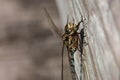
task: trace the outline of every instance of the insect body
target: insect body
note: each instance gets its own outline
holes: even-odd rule
[[[79,37],[79,33],[77,32],[79,28],[79,26],[82,21],[81,21],[77,24],[79,25],[77,25],[73,23],[69,23],[65,26],[64,33],[62,37],[63,39],[63,43],[67,48],[68,52],[68,56],[70,64],[71,69],[72,77],[73,80],[77,80],[78,78],[77,74],[76,76],[74,61],[74,54],[76,51],[77,49],[78,51],[78,44],[79,40],[81,44],[82,43]],[[80,46],[80,51],[83,51],[81,49],[83,48],[81,47]]]
[[[72,77],[73,80],[76,80],[76,76],[74,62],[74,54],[75,52],[78,48],[78,36],[77,32],[78,28],[74,23],[68,23],[65,27],[65,33],[63,35],[63,42],[67,48],[68,52],[68,56],[71,69]]]
[[[65,27],[65,32],[62,37],[63,39],[63,41],[69,52],[70,51],[76,51],[76,50],[78,47],[78,37],[77,30],[78,30],[77,26],[73,23],[68,23]]]
[[[63,80],[63,59],[64,45],[66,46],[68,53],[68,57],[71,70],[72,76],[72,80],[78,80],[78,76],[76,74],[74,60],[74,53],[77,51],[75,50],[79,50],[81,54],[81,63],[82,63],[82,59],[83,47],[83,43],[84,33],[84,29],[81,29],[80,33],[79,33],[77,32],[81,23],[84,21],[82,17],[82,19],[77,25],[74,23],[67,23],[64,29],[64,33],[62,36],[61,33],[54,23],[52,19],[48,13],[46,9],[44,9],[47,14],[47,16],[48,16],[50,20],[53,25],[52,27],[53,27],[56,32],[63,40],[62,56],[62,63],[61,76],[61,80]],[[82,64],[81,65],[82,68]],[[81,80],[81,78],[79,79]],[[80,37],[79,35],[80,34]]]

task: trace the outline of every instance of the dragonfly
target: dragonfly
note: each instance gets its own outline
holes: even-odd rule
[[[64,28],[64,32],[62,35],[61,33],[57,26],[55,24],[48,12],[46,8],[44,8],[44,10],[47,15],[47,16],[50,20],[52,24],[52,26],[54,30],[59,36],[61,39],[62,37],[63,42],[61,56],[62,57],[61,62],[61,80],[64,80],[63,75],[63,57],[64,49],[65,45],[68,53],[68,59],[70,66],[72,76],[72,80],[82,80],[82,76],[81,74],[80,77],[76,74],[74,60],[74,53],[78,50],[81,54],[80,53],[81,60],[80,58],[81,62],[80,66],[81,68],[80,73],[82,74],[82,62],[83,50],[84,36],[85,38],[84,32],[84,28],[81,29],[80,32],[78,32],[80,24],[84,22],[86,20],[82,18],[84,17],[81,17],[81,20],[77,23],[79,24],[76,24],[72,22],[68,22],[68,18],[67,21],[67,23]],[[79,78],[81,79],[78,79]]]

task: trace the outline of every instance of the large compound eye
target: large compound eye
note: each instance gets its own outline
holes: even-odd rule
[[[68,34],[70,34],[71,31],[68,27],[68,30],[67,28],[65,32]]]

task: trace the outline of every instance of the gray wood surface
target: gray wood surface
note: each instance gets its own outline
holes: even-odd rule
[[[65,18],[67,15],[68,14],[75,18],[76,23],[77,22],[81,19],[81,15],[79,14],[79,10],[80,10],[82,14],[87,20],[87,28],[85,29],[87,37],[86,36],[85,41],[89,44],[84,46],[84,54],[85,58],[84,62],[86,69],[85,71],[84,69],[85,77],[89,77],[84,80],[120,80],[120,41],[120,22],[119,24],[120,18],[119,14],[120,4],[119,6],[120,2],[119,0],[113,0],[115,1],[109,0],[64,0],[56,0],[59,5],[59,9],[61,13],[63,24],[65,24]],[[73,2],[74,4],[74,5],[70,3]],[[73,9],[77,9],[75,11]],[[65,6],[65,7],[63,6],[64,4]],[[77,4],[79,6],[76,6]],[[70,5],[65,5],[68,4]],[[74,8],[75,5],[76,7]],[[74,13],[75,12],[76,12],[76,14]]]
[[[50,24],[51,24],[47,17],[46,16],[44,11],[43,9],[45,6],[48,10],[58,28],[63,28],[66,23],[67,19],[67,15],[71,16],[69,21],[72,21],[72,17],[74,17],[76,23],[81,19],[80,15],[78,11],[80,10],[82,14],[87,20],[86,19],[87,24],[87,28],[85,29],[87,36],[85,40],[89,44],[84,46],[84,62],[86,70],[85,76],[87,75],[88,80],[120,80],[120,42],[120,22],[119,24],[120,18],[119,14],[120,4],[119,6],[120,2],[119,0],[56,0],[56,2],[53,0],[0,0],[0,80],[60,80],[60,74],[61,64],[60,59],[62,45],[61,42],[62,42],[60,38],[58,38],[54,37],[50,29],[52,28]],[[67,59],[68,61],[66,52],[65,50],[64,63],[64,76],[65,80],[71,80],[71,76]],[[74,6],[78,5],[80,9],[79,10],[76,6],[73,10],[73,6],[70,1],[79,1]],[[76,9],[76,16],[73,12],[74,9]]]

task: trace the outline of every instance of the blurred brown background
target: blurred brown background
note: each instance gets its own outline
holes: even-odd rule
[[[85,41],[89,43],[89,45],[84,47],[85,63],[87,69],[86,71],[89,78],[86,80],[119,80],[120,78],[120,44],[119,46],[120,40],[120,25],[119,20],[120,22],[119,10],[120,6],[119,5],[120,1],[118,0],[113,0],[115,1],[109,0],[65,0],[0,0],[0,80],[60,80],[61,75],[60,77],[61,64],[60,60],[61,58],[61,54],[62,42],[60,38],[54,35],[51,31],[52,27],[51,23],[45,13],[43,9],[43,8],[47,8],[48,11],[55,23],[59,28],[62,28],[66,23],[66,17],[69,13],[69,16],[73,17],[74,16],[76,22],[80,21],[81,19],[80,15],[78,10],[80,10],[85,18],[86,18],[87,23],[87,27],[86,31],[87,35]],[[64,65],[65,63],[64,76],[65,80],[71,80],[69,67],[68,65],[67,58],[64,57]],[[77,15],[74,14],[73,4],[69,3],[73,1],[75,5],[79,5],[75,7]]]
[[[60,80],[60,57],[61,47],[60,40],[53,36],[53,35],[50,29],[51,26],[47,23],[49,22],[47,18],[43,9],[44,8],[46,7],[50,13],[54,18],[53,19],[57,22],[55,23],[59,23],[59,15],[57,12],[57,8],[54,0],[0,0],[0,80]]]

